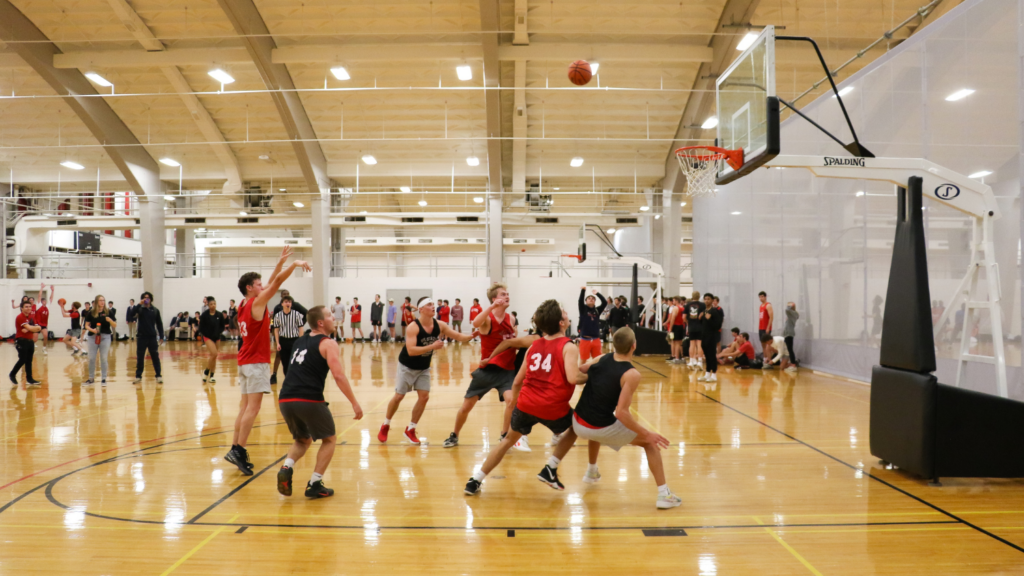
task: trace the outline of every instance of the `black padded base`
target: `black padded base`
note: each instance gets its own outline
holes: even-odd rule
[[[935,444],[934,473],[936,477],[970,477],[1015,478],[1024,477],[1024,403],[984,393],[938,384],[935,424]]]
[[[671,352],[670,343],[666,340],[667,332],[640,327],[635,327],[636,347],[635,355],[663,355],[668,356]]]
[[[874,366],[872,373],[870,407],[870,447],[872,455],[895,465],[902,469],[925,478],[934,478],[934,429],[937,380],[932,374],[922,374],[879,366]]]

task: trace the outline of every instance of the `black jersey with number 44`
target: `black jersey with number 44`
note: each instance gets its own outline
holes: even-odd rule
[[[319,334],[307,334],[298,338],[294,344],[290,366],[280,392],[279,401],[290,400],[301,400],[317,402],[324,402],[325,381],[330,372],[329,366],[326,359],[320,354],[319,347],[322,341],[326,336]]]

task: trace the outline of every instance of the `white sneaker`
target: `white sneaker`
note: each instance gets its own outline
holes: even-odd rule
[[[526,436],[522,436],[514,445],[513,448],[520,451],[529,452],[533,450],[529,446],[528,441]]]
[[[699,382],[708,382],[711,380],[710,379],[706,373],[705,375],[698,377],[697,380]]]
[[[657,509],[667,509],[680,506],[682,502],[681,498],[671,493],[667,494],[669,495],[659,496],[657,500]]]
[[[793,365],[791,365],[784,370],[787,372],[794,373],[798,371],[797,367]]]
[[[709,381],[712,382],[718,382],[717,375],[717,373],[711,373]]]
[[[583,478],[582,481],[589,484],[597,483],[601,478],[600,472],[596,470],[592,472],[588,469]]]

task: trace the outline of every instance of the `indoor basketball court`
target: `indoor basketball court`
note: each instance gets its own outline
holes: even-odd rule
[[[580,574],[1015,574],[1024,563],[1024,374],[1021,370],[1021,69],[1023,4],[1010,0],[895,0],[877,5],[757,2],[369,1],[152,0],[0,1],[0,209],[3,215],[2,358],[10,378],[0,408],[0,574],[531,573],[546,569]]]

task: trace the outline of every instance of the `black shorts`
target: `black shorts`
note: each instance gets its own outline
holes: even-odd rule
[[[371,326],[378,327],[382,326],[382,321],[380,320],[371,320]]]
[[[529,435],[534,425],[539,423],[545,426],[555,434],[561,434],[572,427],[572,420],[573,410],[570,408],[564,416],[556,420],[545,420],[521,411],[516,407],[512,412],[510,428],[518,433],[525,435]]]
[[[320,440],[336,435],[333,417],[328,408],[328,403],[324,402],[292,401],[281,401],[279,405],[282,416],[295,440],[305,439]]]
[[[702,328],[692,328],[688,327],[687,332],[687,337],[692,341],[700,341],[702,338]]]
[[[511,391],[516,374],[514,370],[505,370],[496,365],[489,365],[483,368],[477,369],[471,374],[472,379],[464,398],[481,398],[491,390],[496,390],[501,401],[504,400],[503,396],[506,391]]]
[[[390,322],[386,325],[390,328],[394,328],[395,327],[395,323],[394,322]]]
[[[686,337],[684,325],[675,325],[672,327],[673,341],[682,341]]]

